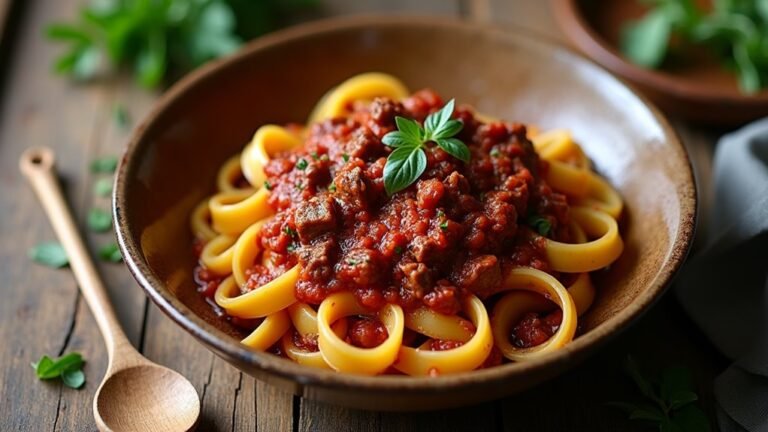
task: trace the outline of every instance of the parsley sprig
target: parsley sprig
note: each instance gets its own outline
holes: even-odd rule
[[[709,432],[711,428],[706,415],[695,403],[698,399],[698,395],[694,392],[689,370],[682,368],[667,368],[662,370],[660,382],[657,386],[641,372],[637,364],[631,356],[625,360],[624,368],[646,401],[642,403],[612,402],[608,404],[626,412],[631,420],[638,420],[651,422],[657,425],[661,432]]]
[[[382,139],[383,143],[395,149],[388,157],[384,168],[383,178],[386,192],[391,195],[406,188],[416,181],[426,169],[427,163],[427,158],[424,150],[428,142],[433,142],[439,147],[451,155],[466,163],[470,158],[469,148],[461,141],[454,136],[463,129],[463,124],[460,120],[451,119],[454,109],[455,102],[452,98],[445,106],[438,111],[427,116],[423,127],[414,120],[398,116],[395,119],[398,130],[387,133]]]

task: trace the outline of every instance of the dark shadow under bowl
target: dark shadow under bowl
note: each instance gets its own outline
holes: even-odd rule
[[[622,330],[657,300],[686,256],[694,228],[695,192],[691,170],[685,151],[661,114],[606,72],[566,50],[523,35],[451,21],[422,18],[369,17],[331,20],[297,27],[256,40],[233,57],[198,70],[168,91],[132,138],[119,166],[114,201],[114,214],[121,250],[131,272],[150,297],[176,322],[236,368],[303,396],[349,406],[380,410],[412,410],[450,407],[487,400],[525,389],[566,370]],[[251,350],[237,343],[237,331],[215,316],[196,291],[192,276],[195,263],[188,220],[192,207],[213,191],[216,172],[223,161],[241,150],[258,126],[266,123],[303,122],[323,92],[346,78],[363,71],[383,71],[400,77],[412,90],[430,86],[445,96],[474,105],[479,111],[507,119],[534,123],[544,128],[570,128],[600,172],[622,193],[627,207],[623,230],[627,249],[618,262],[596,279],[600,290],[595,304],[581,321],[585,333],[563,349],[534,361],[432,379],[395,376],[363,377],[306,368],[279,357]]]

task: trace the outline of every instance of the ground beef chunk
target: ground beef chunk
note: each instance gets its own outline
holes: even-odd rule
[[[469,258],[464,263],[460,270],[454,277],[457,285],[477,295],[481,298],[484,298],[491,294],[501,284],[501,268],[498,259],[495,255],[482,255]]]
[[[404,275],[403,289],[409,291],[411,296],[419,299],[423,298],[425,294],[431,290],[434,284],[433,277],[428,267],[421,263],[409,263],[401,265],[400,268]]]
[[[297,205],[295,213],[295,223],[298,234],[302,242],[308,242],[318,236],[335,228],[336,224],[334,201],[330,196],[323,194],[302,202]]]
[[[382,264],[383,258],[377,250],[371,249],[356,248],[348,251],[343,255],[337,266],[336,276],[341,280],[362,287],[369,287],[378,285],[380,283],[379,279],[383,269]]]
[[[316,239],[312,244],[301,246],[298,250],[299,261],[302,266],[304,273],[310,276],[313,280],[324,281],[328,280],[333,274],[333,260],[335,256],[336,246],[336,240],[330,235],[326,235]]]
[[[459,296],[459,292],[456,287],[446,280],[440,280],[435,288],[431,292],[424,296],[423,302],[429,307],[437,312],[448,315],[452,315],[456,314],[461,310],[461,306]]]

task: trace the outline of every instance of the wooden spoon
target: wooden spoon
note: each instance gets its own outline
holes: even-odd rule
[[[47,148],[32,148],[24,152],[20,159],[20,169],[28,179],[39,198],[58,237],[67,253],[73,271],[81,291],[95,318],[106,344],[109,360],[106,374],[94,397],[93,407],[96,424],[101,431],[147,431],[164,432],[189,431],[195,428],[200,412],[200,402],[194,386],[185,378],[177,372],[149,361],[134,349],[122,330],[109,301],[106,291],[91,260],[65,202],[55,175],[53,151]]]

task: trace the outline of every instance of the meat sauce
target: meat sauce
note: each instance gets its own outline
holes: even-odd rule
[[[362,305],[373,310],[394,302],[409,310],[423,305],[443,314],[459,313],[462,298],[472,292],[483,300],[496,292],[505,273],[514,267],[527,266],[552,273],[546,258],[544,238],[525,223],[533,216],[546,219],[551,227],[547,237],[567,242],[568,205],[564,195],[554,192],[542,178],[549,165],[537,156],[523,124],[496,121],[485,123],[476,118],[468,107],[457,107],[453,116],[465,125],[456,137],[469,147],[472,159],[466,164],[431,144],[427,150],[427,169],[417,182],[388,198],[384,188],[383,171],[390,148],[381,143],[382,136],[395,129],[395,115],[424,121],[425,117],[445,105],[441,97],[431,90],[422,90],[401,102],[380,98],[370,103],[354,103],[349,117],[327,120],[311,126],[303,148],[275,155],[265,168],[266,186],[271,192],[268,202],[277,215],[263,226],[259,240],[272,266],[255,265],[250,271],[246,291],[264,284],[299,262],[301,271],[296,287],[297,299],[316,306],[332,292],[352,291]],[[512,340],[520,346],[533,346],[559,324],[555,315],[545,326],[528,316],[513,330]],[[357,346],[375,346],[387,337],[385,327],[362,318],[351,323],[348,339]],[[456,344],[436,341],[432,349],[448,349]],[[205,293],[215,290],[216,281],[205,280]]]

